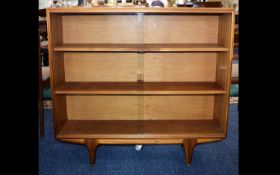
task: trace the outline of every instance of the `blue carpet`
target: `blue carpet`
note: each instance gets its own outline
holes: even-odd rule
[[[184,158],[184,152],[180,145],[145,145],[140,152],[135,151],[134,146],[122,146],[102,145],[97,149],[96,162],[95,166],[91,167],[89,165],[87,148],[81,145],[71,144],[59,142],[54,139],[52,118],[51,109],[45,109],[45,119],[46,131],[44,139],[40,139],[39,168],[40,175],[238,175],[238,117],[239,117],[236,104],[230,105],[229,125],[227,139],[220,142],[197,145],[193,154],[193,161],[191,166],[186,166]]]

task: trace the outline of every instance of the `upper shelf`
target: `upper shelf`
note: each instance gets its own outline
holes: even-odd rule
[[[68,8],[70,7],[66,7],[64,8],[47,8],[47,12],[56,13],[107,13],[156,13],[161,14],[172,13],[201,14],[207,13],[218,14],[230,13],[234,13],[235,9],[233,8],[197,8],[179,7],[181,8],[175,7],[156,8],[150,7],[152,8],[140,7],[100,7],[96,8],[78,7],[74,7]]]
[[[119,52],[123,51],[136,52],[175,52],[196,51],[229,51],[229,49],[219,44],[160,44],[154,43],[156,44],[67,44],[59,45],[54,47],[54,51],[87,51],[104,52],[108,51],[109,52]]]

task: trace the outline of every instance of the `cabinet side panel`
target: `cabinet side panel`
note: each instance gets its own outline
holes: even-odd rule
[[[51,75],[53,78],[53,83],[51,83],[52,99],[53,113],[55,124],[56,133],[58,133],[66,121],[67,120],[66,107],[66,100],[65,95],[59,95],[55,94],[55,88],[62,84],[64,81],[65,83],[64,70],[64,62],[63,53],[61,53],[53,52],[51,56],[52,58],[52,65],[50,62],[50,66],[53,68],[52,71]]]
[[[65,81],[64,72],[64,64],[63,53],[54,52],[53,50],[53,46],[59,44],[63,43],[62,35],[63,37],[62,28],[62,16],[58,14],[52,14],[48,12],[47,13],[47,18],[48,40],[49,61],[50,71],[50,80],[51,88],[53,112],[55,135],[59,132],[66,121],[67,120],[66,109],[66,100],[64,95],[56,95],[55,92],[55,88],[57,87]]]
[[[49,50],[52,51],[54,46],[58,44],[62,44],[63,42],[63,26],[62,15],[58,14],[55,14],[49,13],[47,23],[48,34]]]
[[[199,96],[193,95],[195,96],[144,96],[144,119],[147,120],[205,120],[209,120],[213,119],[214,101],[214,96],[212,95],[203,96]]]
[[[66,108],[67,108],[66,103],[66,99],[65,95],[53,95],[52,98],[52,105],[53,105],[52,109],[53,113],[53,117],[54,121],[56,134],[60,131],[67,120],[67,115],[66,111],[67,113]]]
[[[65,81],[64,72],[64,54],[60,52],[54,52],[53,49],[55,45],[63,43],[63,39],[62,38],[63,34],[62,27],[62,16],[58,14],[50,14],[47,21],[48,23],[48,43],[49,59],[51,84],[53,88],[55,88]]]
[[[144,18],[144,42],[147,43],[217,43],[218,31],[218,27],[219,17],[214,15],[201,16],[197,15],[145,15]]]
[[[69,120],[137,120],[139,116],[138,115],[138,101],[137,96],[67,96],[67,112]]]
[[[217,53],[148,53],[144,55],[144,81],[151,82],[215,82],[216,78],[216,67]]]
[[[230,48],[232,46],[233,38],[234,38],[233,31],[232,31],[234,28],[234,19],[232,18],[232,14],[226,14],[219,16],[218,34],[218,43],[219,43],[226,47]]]
[[[230,49],[230,50],[231,51],[218,53],[217,64],[217,69],[216,73],[217,83],[225,89],[226,89],[226,94],[224,95],[216,95],[215,100],[214,117],[219,123],[225,134],[227,130],[228,118],[229,102],[230,92],[231,78],[232,60],[233,52],[234,24],[234,13],[230,14],[220,15],[219,26],[219,42]]]
[[[142,39],[139,39],[139,33],[143,33],[143,29],[140,27],[143,23],[142,18],[137,15],[64,15],[63,18],[63,39],[64,43],[83,43],[87,44],[94,43],[137,43],[142,42]]]

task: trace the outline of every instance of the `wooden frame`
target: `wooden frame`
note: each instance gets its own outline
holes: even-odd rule
[[[53,112],[55,127],[55,138],[61,141],[86,145],[89,151],[90,163],[95,164],[95,153],[99,144],[182,144],[185,149],[187,163],[191,163],[192,152],[196,144],[222,140],[226,137],[227,130],[232,57],[234,22],[234,9],[222,8],[92,8],[73,7],[75,8],[53,8],[47,9],[49,44],[49,52],[51,71],[51,81],[53,104]]]

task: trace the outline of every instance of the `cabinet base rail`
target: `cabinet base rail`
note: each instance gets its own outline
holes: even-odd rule
[[[70,143],[81,144],[85,145],[87,147],[89,154],[89,161],[90,165],[94,165],[96,161],[96,151],[98,146],[104,144],[139,144],[143,145],[148,144],[181,144],[185,152],[185,158],[186,164],[191,164],[192,160],[193,151],[195,147],[198,144],[220,141],[224,138],[192,138],[172,139],[95,139],[89,138],[91,139],[58,139],[61,141]]]

